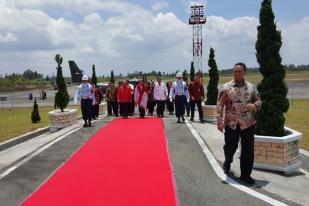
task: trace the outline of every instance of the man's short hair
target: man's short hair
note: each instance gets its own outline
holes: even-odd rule
[[[239,62],[235,64],[234,67],[237,66],[242,66],[244,70],[244,72],[246,72],[246,68],[247,69],[245,64],[241,62]]]

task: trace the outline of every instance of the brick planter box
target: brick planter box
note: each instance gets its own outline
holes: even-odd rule
[[[254,147],[255,153],[255,157],[254,168],[270,170],[279,171],[283,172],[287,174],[297,171],[301,165],[301,162],[299,158],[299,150],[298,143],[302,136],[302,134],[296,131],[289,128],[285,128],[288,134],[287,136],[281,137],[265,136],[255,135],[255,143]]]
[[[99,114],[105,114],[107,110],[107,104],[105,101],[103,104],[102,102],[99,106]]]
[[[77,109],[64,109],[64,113],[59,110],[55,110],[48,113],[50,122],[49,128],[51,132],[54,132],[62,128],[73,125],[74,124],[77,122],[77,114],[76,116]]]
[[[216,118],[217,114],[216,109],[216,105],[204,105],[202,106],[203,112],[203,116],[205,121],[210,123],[217,124],[217,120]]]

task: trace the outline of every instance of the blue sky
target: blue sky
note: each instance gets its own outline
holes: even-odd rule
[[[150,0],[146,1],[134,0],[94,0],[90,1],[84,0],[77,1],[73,0],[33,0],[29,1],[19,0],[0,0],[0,50],[0,74],[3,75],[7,72],[21,72],[29,68],[45,74],[55,73],[55,63],[53,58],[56,53],[60,53],[64,58],[64,74],[69,75],[68,65],[67,61],[73,59],[87,74],[91,75],[91,67],[94,63],[100,75],[108,75],[112,69],[117,73],[125,74],[137,70],[149,71],[154,70],[169,72],[188,69],[192,58],[192,31],[188,23],[188,7],[191,1],[187,0]],[[204,43],[203,48],[204,52],[203,61],[205,66],[204,70],[208,70],[207,64],[209,47],[213,46],[216,51],[216,58],[219,69],[231,68],[235,62],[244,61],[249,66],[257,66],[255,55],[256,28],[258,24],[258,17],[261,1],[247,0],[208,0],[206,10],[208,19],[203,32]],[[282,33],[283,43],[281,54],[284,64],[308,64],[307,55],[309,51],[309,0],[273,0],[273,8],[278,26]]]
[[[259,9],[261,4],[261,0],[210,0],[206,1],[205,0],[207,7],[206,11],[207,15],[223,16],[228,19],[244,16],[253,16],[258,17],[259,13]],[[304,17],[309,15],[309,11],[305,8],[309,8],[309,0],[273,0],[273,9],[276,14],[276,19],[284,23],[291,23],[296,22],[300,20]],[[163,11],[170,11],[176,14],[182,21],[186,21],[188,19],[188,15],[185,13],[187,9],[188,5],[190,1],[180,0],[172,1],[168,0],[169,8]],[[143,1],[137,0],[130,0],[131,3],[137,4],[148,9],[151,9],[153,5],[159,2],[163,2],[164,1],[152,0]]]

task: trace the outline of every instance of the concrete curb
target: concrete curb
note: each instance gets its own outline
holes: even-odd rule
[[[0,151],[2,151],[8,148],[16,145],[29,140],[35,137],[43,134],[48,132],[48,130],[49,126],[45,126],[47,127],[39,128],[31,132],[28,132],[24,134],[13,138],[1,143],[0,146]]]
[[[46,126],[46,127],[36,129],[36,130],[29,132],[26,133],[8,140],[1,143],[0,144],[0,151],[2,151],[16,145],[29,140],[40,135],[45,134],[43,133],[48,133],[50,132],[49,129],[50,126]],[[79,120],[83,117],[78,115],[77,120]]]
[[[304,156],[309,157],[309,151],[302,149],[299,150],[301,154],[306,155]]]

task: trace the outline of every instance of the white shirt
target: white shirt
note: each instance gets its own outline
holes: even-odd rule
[[[188,100],[189,98],[189,96],[188,87],[184,81],[182,80],[176,80],[173,84],[171,89],[169,98],[171,99],[175,99],[175,95],[185,95]]]
[[[131,84],[129,84],[129,86],[131,90],[131,95],[134,94],[134,86]]]
[[[75,95],[74,100],[75,103],[80,100],[83,99],[92,99],[93,103],[95,103],[95,98],[94,94],[92,90],[92,87],[90,83],[81,83],[83,84],[79,85]]]
[[[154,90],[154,99],[157,100],[166,100],[168,92],[167,88],[165,84],[161,82],[160,86],[157,82],[155,85]]]

